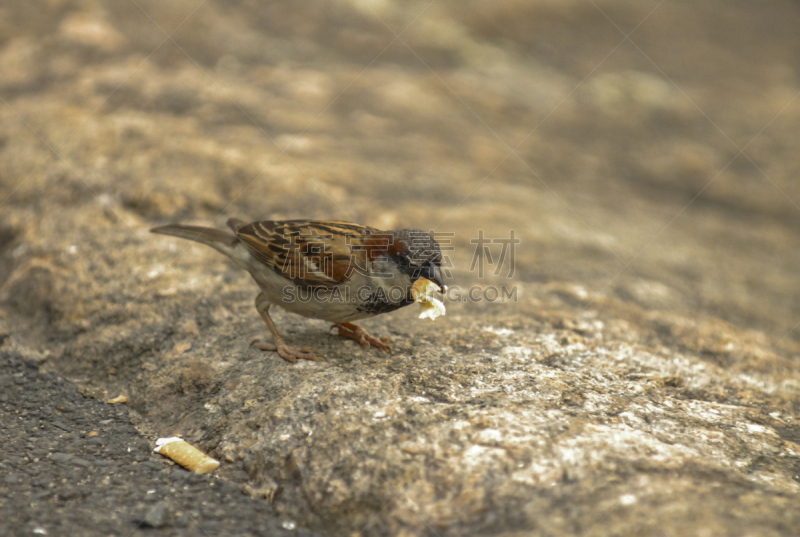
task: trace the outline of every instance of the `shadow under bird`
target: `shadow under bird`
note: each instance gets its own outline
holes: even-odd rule
[[[361,327],[351,322],[396,310],[414,302],[411,292],[412,285],[418,278],[427,278],[446,290],[441,271],[442,256],[440,246],[430,234],[414,228],[385,231],[349,222],[300,220],[246,222],[231,218],[227,223],[232,232],[213,228],[176,224],[154,227],[150,232],[179,237],[205,244],[226,255],[239,267],[249,272],[261,290],[255,301],[256,308],[272,333],[273,344],[257,338],[250,343],[263,350],[276,351],[284,359],[293,363],[298,359],[317,360],[325,358],[311,348],[288,346],[268,313],[271,305],[277,305],[293,313],[334,323],[340,335],[357,340],[366,349],[372,345],[388,352],[390,340],[371,336]]]

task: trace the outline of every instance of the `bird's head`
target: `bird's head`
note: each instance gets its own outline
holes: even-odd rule
[[[441,269],[442,257],[441,248],[432,235],[424,231],[416,229],[401,229],[390,232],[394,240],[389,249],[389,257],[400,269],[404,273],[410,277],[412,283],[420,278],[425,278],[434,282],[441,287],[442,291],[446,291],[446,287]]]

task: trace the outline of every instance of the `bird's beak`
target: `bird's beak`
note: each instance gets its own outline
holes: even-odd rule
[[[437,284],[442,290],[442,292],[446,291],[447,287],[444,282],[443,275],[440,268],[434,263],[432,261],[426,268],[421,275]]]

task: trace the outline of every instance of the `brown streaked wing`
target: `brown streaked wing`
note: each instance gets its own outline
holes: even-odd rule
[[[348,280],[357,268],[366,266],[366,252],[357,246],[363,243],[363,237],[381,232],[371,227],[345,222],[298,220],[266,221],[254,222],[238,227],[236,233],[253,256],[269,267],[302,287],[333,287]]]

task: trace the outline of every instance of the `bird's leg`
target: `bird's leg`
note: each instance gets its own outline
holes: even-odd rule
[[[388,352],[391,352],[391,348],[386,343],[392,343],[392,340],[388,338],[377,338],[372,336],[363,328],[353,323],[346,323],[336,323],[334,326],[338,328],[339,335],[353,339],[359,342],[365,349],[369,349],[371,345]]]
[[[258,338],[254,339],[250,344],[251,346],[256,345],[260,350],[269,351],[275,351],[284,359],[292,363],[299,359],[312,360],[310,361],[326,360],[324,356],[317,354],[314,349],[307,347],[300,348],[287,345],[285,341],[278,331],[268,312],[269,308],[271,304],[266,296],[261,292],[256,298],[256,308],[259,313],[267,325],[273,337],[274,343],[270,343]]]

